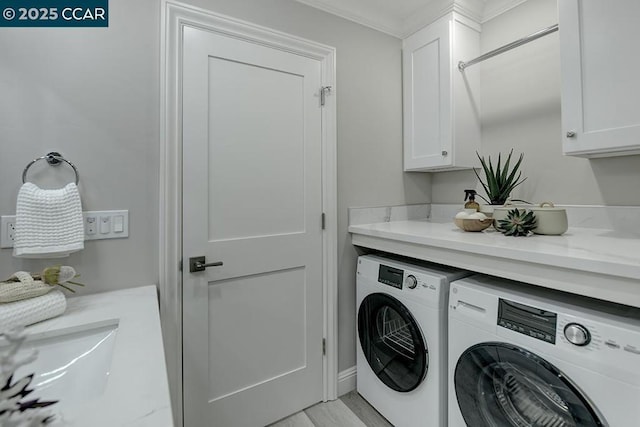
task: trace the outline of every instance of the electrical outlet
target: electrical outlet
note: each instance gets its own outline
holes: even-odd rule
[[[6,215],[0,217],[0,248],[9,248],[13,247],[15,238],[15,216]]]

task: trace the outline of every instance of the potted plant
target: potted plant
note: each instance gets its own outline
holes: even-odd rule
[[[478,195],[490,205],[504,205],[510,197],[512,190],[526,180],[526,178],[521,178],[522,174],[519,168],[523,159],[523,154],[520,154],[519,158],[511,170],[510,167],[513,150],[512,148],[503,166],[500,153],[498,159],[495,169],[490,156],[487,161],[476,152],[484,170],[485,180],[483,180],[474,168],[474,172],[482,185],[486,193],[488,198]],[[525,201],[513,199],[516,201]]]

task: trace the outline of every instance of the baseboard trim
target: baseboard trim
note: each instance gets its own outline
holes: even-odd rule
[[[350,392],[351,391],[356,390],[356,377],[357,370],[356,365],[352,367],[338,373],[338,396],[341,396]]]

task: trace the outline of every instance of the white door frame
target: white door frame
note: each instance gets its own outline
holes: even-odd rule
[[[161,45],[160,189],[159,232],[159,283],[161,320],[174,417],[177,426],[182,426],[182,272],[180,266],[182,259],[182,163],[181,90],[182,28],[187,26],[259,43],[274,48],[311,58],[321,62],[322,72],[322,86],[331,86],[330,94],[335,94],[335,49],[331,47],[188,5],[169,0],[162,0]],[[322,116],[322,205],[326,217],[323,235],[323,306],[324,317],[323,335],[326,340],[326,355],[323,360],[323,400],[337,399],[338,366],[337,329],[337,167],[336,107],[335,96],[326,96]]]

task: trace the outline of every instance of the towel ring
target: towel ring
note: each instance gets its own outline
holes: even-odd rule
[[[76,186],[79,182],[79,174],[77,169],[75,165],[63,157],[57,152],[51,152],[46,155],[35,159],[28,163],[24,170],[22,175],[22,179],[23,183],[27,182],[26,178],[28,169],[35,163],[40,160],[46,160],[49,165],[54,166],[58,166],[62,162],[67,163],[74,171],[76,179],[75,182]]]

